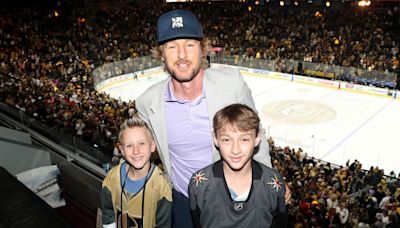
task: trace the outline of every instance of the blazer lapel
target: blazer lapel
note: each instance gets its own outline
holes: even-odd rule
[[[158,146],[157,148],[162,151],[158,151],[160,158],[164,165],[168,174],[171,174],[171,165],[170,161],[168,145],[166,129],[165,115],[164,100],[164,92],[167,85],[168,80],[166,80],[162,87],[165,89],[159,90],[153,94],[154,96],[153,102],[146,108],[148,108],[147,112],[149,113],[148,117],[154,132],[158,132],[159,134],[155,140]]]

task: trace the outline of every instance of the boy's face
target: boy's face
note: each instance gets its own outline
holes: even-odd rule
[[[120,149],[123,155],[128,162],[134,169],[139,170],[143,168],[149,166],[150,162],[151,153],[154,152],[156,147],[154,141],[151,136],[149,131],[144,127],[136,127],[132,128],[125,129],[122,133],[122,138],[121,142]]]
[[[256,135],[256,130],[254,129],[247,131],[241,131],[230,125],[228,125],[220,129],[214,136],[214,143],[219,147],[221,156],[224,162],[224,166],[228,165],[228,167],[234,171],[239,171],[246,167],[249,167],[251,163],[249,162],[252,157],[254,149],[259,144],[261,139],[259,135]]]

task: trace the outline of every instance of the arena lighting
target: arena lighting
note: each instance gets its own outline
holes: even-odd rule
[[[79,16],[78,21],[80,23],[85,23],[86,21],[86,19],[84,18],[80,18]]]
[[[341,44],[340,43],[340,40],[337,38],[334,39],[334,44],[337,45]]]
[[[280,6],[284,6],[284,1],[281,0],[279,3]]]
[[[293,4],[296,6],[300,5],[298,4],[300,3],[296,0],[295,0]]]
[[[330,1],[326,1],[326,3],[325,4],[327,8],[328,6],[328,9],[331,5]]]
[[[255,5],[259,5],[259,1],[257,0],[255,1]]]
[[[361,0],[357,2],[358,6],[363,7],[365,7],[370,6],[371,2],[370,0]]]
[[[59,15],[58,11],[54,10],[56,11],[53,12],[55,17],[58,17]]]
[[[316,11],[314,14],[315,17],[317,18],[321,18],[322,16],[321,12],[320,11]]]
[[[250,6],[248,6],[248,11],[251,12],[252,11],[252,7]]]

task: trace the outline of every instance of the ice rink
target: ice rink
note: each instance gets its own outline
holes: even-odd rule
[[[287,145],[294,149],[300,147],[309,155],[335,164],[344,165],[349,158],[351,161],[358,160],[363,164],[363,168],[367,169],[371,166],[378,166],[388,173],[393,169],[398,174],[400,170],[400,142],[398,133],[400,128],[400,101],[387,97],[383,97],[364,94],[280,80],[256,77],[245,77],[252,90],[256,105],[262,119],[267,135],[272,136],[277,145],[283,146]]]
[[[384,169],[386,174],[393,170],[398,174],[400,170],[400,141],[399,137],[400,127],[400,101],[392,98],[376,96],[298,83],[290,81],[245,75],[245,79],[252,91],[255,102],[267,135],[272,137],[278,146],[288,146],[296,149],[300,147],[310,156],[343,166],[347,160],[353,161],[357,159],[362,163],[364,169],[368,169],[372,166],[377,166]],[[139,77],[139,80],[131,80],[108,87],[103,90],[112,96],[126,101],[135,98],[151,85],[166,77],[162,72],[148,77]]]

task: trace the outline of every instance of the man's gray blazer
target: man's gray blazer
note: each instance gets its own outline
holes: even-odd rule
[[[255,110],[255,106],[250,89],[238,70],[230,68],[211,69],[206,69],[203,81],[208,108],[210,125],[210,131],[212,131],[212,121],[216,112],[228,105],[235,103],[239,103],[247,105]],[[168,84],[169,78],[155,84],[145,91],[141,96],[136,99],[136,108],[141,118],[143,118],[153,132],[157,146],[158,153],[167,173],[171,176],[171,164],[166,130],[164,100],[164,92]],[[269,167],[272,167],[267,140],[265,135],[265,131],[261,129],[262,136],[259,151],[254,155],[254,159],[264,164]],[[216,161],[220,159],[220,154],[214,146],[213,155],[213,160]]]

